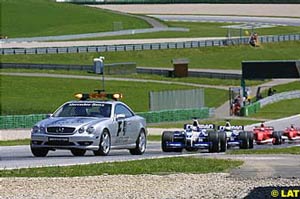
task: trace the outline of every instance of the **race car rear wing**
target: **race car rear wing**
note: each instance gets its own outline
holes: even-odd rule
[[[235,125],[237,126],[230,126],[231,130],[244,130],[244,126],[240,125]],[[226,126],[218,126],[218,130],[225,130]]]
[[[198,124],[197,126],[189,124],[184,124],[184,129],[190,129],[194,127],[196,127],[200,129],[215,129],[216,125],[215,127],[215,124]]]

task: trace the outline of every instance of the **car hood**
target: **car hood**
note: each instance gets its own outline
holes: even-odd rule
[[[92,125],[96,123],[102,122],[107,120],[110,118],[105,118],[87,117],[50,117],[38,123],[37,125],[41,126],[45,126],[49,127],[50,126],[62,126],[75,127],[87,125]]]

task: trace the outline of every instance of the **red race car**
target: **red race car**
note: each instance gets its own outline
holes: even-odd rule
[[[296,140],[300,141],[300,128],[295,128],[294,125],[290,125],[292,126],[287,128],[283,131],[283,135],[282,137],[283,139],[289,141],[289,142],[298,141]]]
[[[274,145],[278,145],[282,144],[282,132],[276,131],[273,130],[275,129],[271,126],[265,126],[265,124],[263,123],[259,126],[255,126],[253,130],[255,142],[259,145],[262,144],[272,143]]]

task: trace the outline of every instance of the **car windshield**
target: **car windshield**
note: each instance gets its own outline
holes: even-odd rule
[[[68,103],[63,106],[59,109],[53,114],[53,117],[110,117],[111,113],[111,104],[103,103],[91,103],[85,102],[83,103]]]

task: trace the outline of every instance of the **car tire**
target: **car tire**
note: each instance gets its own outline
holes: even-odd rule
[[[146,148],[147,139],[146,138],[146,134],[144,130],[141,130],[138,137],[136,141],[136,147],[133,149],[131,149],[129,150],[131,155],[141,155],[145,152]]]
[[[166,143],[169,142],[173,141],[173,132],[171,131],[164,131],[162,135],[161,146],[163,152],[171,152],[175,151],[175,149],[169,148],[168,147]],[[181,150],[182,152],[182,149]]]
[[[227,148],[227,144],[226,133],[224,132],[219,132],[218,135],[219,133],[218,137],[219,135],[220,145],[220,152],[225,152]]]
[[[253,132],[249,131],[246,133],[248,134],[249,144],[249,149],[253,149],[254,147],[254,137]]]
[[[94,155],[99,156],[107,156],[109,154],[111,145],[111,140],[109,132],[107,129],[104,129],[101,135],[99,145],[99,149],[95,151],[93,151]]]
[[[240,142],[240,149],[248,149],[249,147],[249,142],[248,133],[244,131],[240,132],[238,137]]]
[[[43,157],[47,156],[47,155],[49,151],[48,149],[41,148],[37,148],[31,147],[31,151],[34,156],[37,157]]]
[[[71,153],[75,156],[84,156],[86,152],[86,150],[82,149],[71,149]]]
[[[272,134],[273,140],[274,138],[273,145],[281,145],[282,143],[282,136],[281,132],[277,131],[274,131]]]
[[[220,142],[219,133],[217,132],[211,132],[208,134],[208,138],[209,142],[211,142],[210,146],[209,147],[209,151],[210,153],[219,152],[221,150],[221,146]]]

